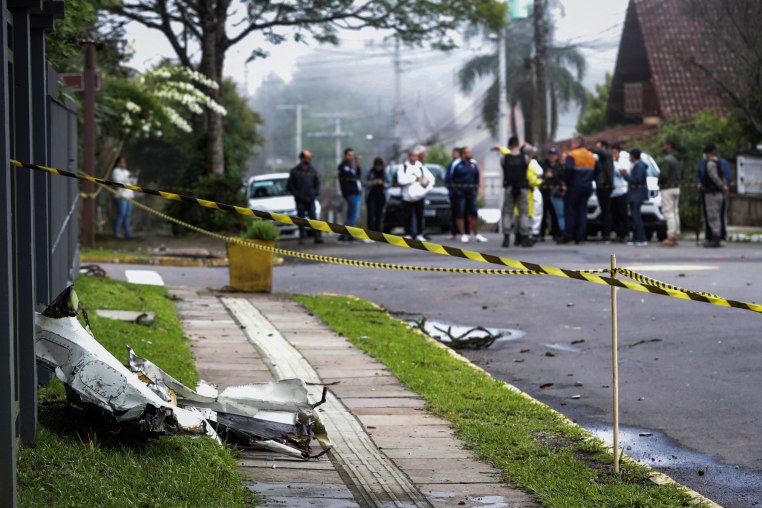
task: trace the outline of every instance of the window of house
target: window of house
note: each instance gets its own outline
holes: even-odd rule
[[[642,81],[637,83],[624,83],[624,109],[626,114],[635,114],[640,115],[643,111],[643,85]]]

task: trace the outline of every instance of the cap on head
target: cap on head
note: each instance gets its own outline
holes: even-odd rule
[[[548,150],[548,154],[558,155],[559,153],[558,149],[556,147],[552,147]]]
[[[636,147],[629,152],[631,157],[636,159],[638,160],[642,159],[641,158],[642,151]]]
[[[703,151],[704,154],[708,154],[715,153],[717,150],[716,146],[714,143],[710,143],[705,146],[705,147]]]

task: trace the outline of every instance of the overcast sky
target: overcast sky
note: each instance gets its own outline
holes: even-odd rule
[[[613,72],[617,49],[628,0],[561,0],[562,10],[555,10],[556,18],[557,40],[580,44],[587,59],[589,69],[584,84],[589,88],[602,81],[605,72]],[[270,71],[287,81],[291,78],[297,57],[307,54],[313,48],[303,44],[289,42],[276,46],[268,45],[258,35],[253,35],[227,52],[224,74],[234,79],[242,91],[245,86],[252,95]],[[141,71],[165,57],[175,57],[174,53],[162,34],[155,30],[149,30],[133,23],[128,28],[128,37],[132,42],[136,54],[129,64]],[[361,32],[347,32],[342,38],[342,47],[353,48],[361,47],[365,40],[379,36],[377,32],[368,30]],[[270,58],[256,60],[246,66],[244,62],[252,50],[258,47],[266,48],[270,53]]]

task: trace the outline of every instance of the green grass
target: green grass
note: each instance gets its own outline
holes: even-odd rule
[[[135,251],[111,249],[80,249],[80,257],[101,258],[106,258],[110,259],[117,258],[134,258],[147,260],[151,258],[145,251]]]
[[[127,506],[146,507],[205,506],[252,507],[257,500],[243,485],[233,448],[219,446],[208,438],[169,437],[147,440],[113,433],[96,411],[75,406],[65,401],[63,385],[57,381],[51,387],[40,391],[40,423],[35,447],[21,447],[19,454],[19,500],[22,507],[54,506],[59,507]],[[89,314],[95,337],[122,362],[128,360],[124,344],[129,344],[142,356],[146,357],[180,380],[193,386],[198,378],[188,344],[165,288],[131,284],[96,277],[80,277],[75,285],[81,302],[92,310],[99,308],[156,311],[156,321],[151,327],[114,321]]]
[[[482,458],[501,471],[504,481],[529,491],[546,506],[561,507],[660,507],[685,506],[691,498],[674,485],[657,485],[650,482],[646,468],[630,463],[622,463],[620,475],[614,475],[611,469],[612,458],[603,445],[544,405],[538,404],[507,388],[505,384],[457,359],[446,349],[413,331],[405,324],[378,310],[374,304],[355,297],[327,296],[300,296],[294,297],[335,330],[386,365],[405,385],[425,397],[429,410],[453,423],[460,438]]]

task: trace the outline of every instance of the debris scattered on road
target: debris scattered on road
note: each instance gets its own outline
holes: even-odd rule
[[[571,399],[576,400],[581,399],[581,395],[575,395],[571,396]]]
[[[705,476],[707,473],[709,469],[709,465],[705,466],[705,467],[698,470],[698,475],[701,476]]]
[[[519,351],[519,352],[523,354],[523,353],[527,353],[531,351],[529,348],[524,348]]]
[[[546,357],[554,357],[556,356],[555,353],[548,351],[546,351],[545,354]]]
[[[651,343],[660,342],[663,340],[659,338],[655,338],[653,339],[643,339],[628,345],[629,349],[643,344]]]
[[[569,307],[573,307],[576,305],[572,302],[567,302],[566,306]]]
[[[579,340],[575,340],[571,341],[572,346],[573,345],[581,343],[583,343],[586,341],[583,339],[577,339]]]
[[[575,382],[574,385],[576,387],[582,387],[583,385],[583,383],[579,382]]]
[[[638,434],[640,435],[638,436],[643,437],[652,437],[653,435],[653,433],[649,432],[642,432]]]
[[[515,332],[511,330],[492,329],[481,326],[473,326],[473,327],[454,325],[433,320],[429,320],[425,317],[421,317],[411,322],[412,327],[419,330],[425,334],[454,349],[476,349],[487,348],[494,344],[497,340],[507,336],[520,336],[522,332]]]
[[[553,386],[555,384],[553,383],[546,383],[539,385],[540,390],[541,389],[545,389]]]

